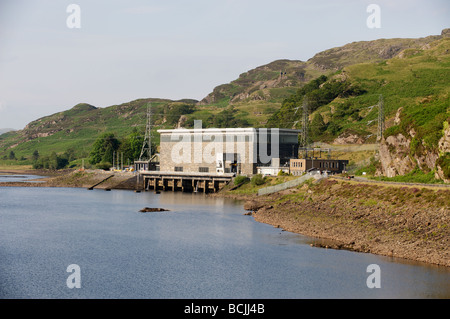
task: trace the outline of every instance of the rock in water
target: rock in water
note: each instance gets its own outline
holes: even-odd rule
[[[168,211],[167,209],[161,208],[152,208],[146,207],[142,209],[138,212],[155,212]]]

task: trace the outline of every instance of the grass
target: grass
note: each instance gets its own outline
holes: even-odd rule
[[[239,195],[248,195],[257,194],[259,189],[280,184],[288,181],[291,180],[298,178],[299,177],[295,176],[288,175],[286,176],[266,176],[264,179],[264,183],[260,185],[256,185],[256,184],[250,182],[250,181],[244,184],[240,187],[234,190],[230,191],[226,188],[223,190],[230,194]]]
[[[32,165],[26,164],[21,165],[19,164],[9,164],[9,165],[0,161],[0,170],[27,170],[32,169]]]
[[[444,184],[443,181],[435,178],[435,172],[431,171],[427,173],[424,172],[418,168],[417,168],[410,172],[404,175],[400,175],[393,177],[370,177],[374,180],[385,181],[395,182],[412,183],[435,184]]]

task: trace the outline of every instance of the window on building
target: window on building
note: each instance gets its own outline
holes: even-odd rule
[[[199,167],[199,172],[209,172],[209,168],[207,167]]]
[[[174,167],[174,171],[181,172],[183,171],[183,167]]]

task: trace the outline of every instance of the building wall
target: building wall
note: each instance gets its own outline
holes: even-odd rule
[[[264,163],[269,165],[272,157],[271,144],[263,145],[263,150],[259,149],[260,145],[259,140],[259,131],[251,128],[246,128],[242,129],[231,129],[161,130],[157,131],[161,134],[160,143],[160,171],[170,171],[197,172],[202,171],[216,174],[217,158],[218,154],[231,154],[232,159],[225,162],[225,168],[231,168],[231,163],[234,162],[234,154],[237,158],[236,169],[238,174],[243,174],[252,175],[257,173],[257,167],[265,160],[270,162]],[[282,154],[285,161],[290,161],[286,156],[296,157],[298,152],[298,131],[294,130],[284,130],[279,133],[280,146],[278,151]],[[280,149],[289,149],[289,152],[280,152]],[[264,156],[258,156],[263,152],[270,155]],[[269,138],[268,142],[272,142]]]
[[[221,131],[206,131],[201,134],[195,134],[190,131],[180,132],[176,132],[172,136],[174,129],[166,133],[161,132],[160,155],[160,171],[173,171],[182,169],[183,172],[202,172],[216,173],[217,157],[219,153],[232,154],[229,159],[225,158],[225,168],[231,168],[231,163],[235,161],[234,153],[236,155],[236,168],[240,174],[254,174],[256,169],[256,164],[253,158],[255,151],[253,143],[254,136],[252,131],[231,132],[227,134]]]
[[[322,171],[329,171],[335,173],[339,173],[345,170],[347,163],[348,165],[348,160],[343,160],[321,159],[290,159],[290,172],[294,175],[300,175],[312,168],[315,168]]]

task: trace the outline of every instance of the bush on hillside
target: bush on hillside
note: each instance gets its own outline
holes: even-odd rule
[[[248,182],[249,180],[249,178],[245,176],[241,175],[239,175],[235,177],[234,181],[234,185],[238,185],[242,183]]]
[[[266,180],[265,179],[261,174],[256,174],[258,175],[254,175],[251,179],[251,184],[254,186],[259,186],[264,184]]]

